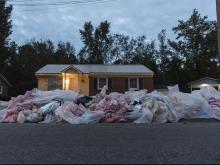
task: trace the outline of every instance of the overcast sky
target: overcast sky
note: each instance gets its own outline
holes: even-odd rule
[[[107,20],[111,22],[111,32],[116,33],[121,33],[133,36],[146,35],[148,39],[156,39],[158,34],[162,29],[166,29],[169,37],[173,37],[172,28],[176,25],[178,20],[185,20],[191,15],[194,8],[198,9],[202,15],[207,15],[210,20],[216,20],[215,0],[109,0],[106,2],[91,4],[81,4],[65,6],[34,6],[23,6],[15,5],[12,15],[13,23],[13,33],[11,37],[13,40],[20,44],[24,43],[24,42],[33,38],[37,39],[50,39],[55,42],[60,41],[71,41],[78,50],[81,46],[79,33],[79,29],[82,28],[85,21],[91,21],[97,26],[102,21]],[[26,3],[40,2],[47,3],[52,3],[57,1],[62,2],[68,2],[68,0],[22,0]],[[24,3],[24,2],[17,0],[11,0],[11,3]]]

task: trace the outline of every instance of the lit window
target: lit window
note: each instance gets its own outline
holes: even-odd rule
[[[3,94],[3,86],[0,86],[0,94]]]
[[[97,84],[98,88],[98,90],[100,90],[106,85],[108,88],[108,78],[98,78]]]
[[[139,78],[129,78],[128,85],[130,90],[131,89],[139,90]]]

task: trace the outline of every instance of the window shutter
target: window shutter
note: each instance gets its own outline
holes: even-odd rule
[[[108,89],[111,90],[112,90],[112,79],[110,78],[108,78]]]
[[[94,89],[97,90],[97,78],[94,78]]]
[[[128,78],[126,78],[125,81],[125,90],[128,90]]]
[[[139,78],[139,88],[140,90],[143,89],[143,78]]]

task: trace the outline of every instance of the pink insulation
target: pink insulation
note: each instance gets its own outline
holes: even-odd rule
[[[109,95],[107,96],[105,96],[96,106],[95,112],[96,111],[103,111],[105,112],[105,116],[103,120],[102,121],[106,123],[111,123],[126,122],[126,120],[124,116],[124,114],[128,111],[130,106],[129,107],[130,100],[129,102],[129,97],[125,95],[122,95],[117,98],[114,98]]]
[[[67,101],[66,100],[62,106],[61,105],[61,110],[66,111],[72,112],[74,115],[79,117],[83,115],[85,111],[85,107],[81,105],[78,106],[78,105],[73,102]]]
[[[211,105],[211,110],[216,116],[220,117],[220,98],[210,98],[209,101],[208,100],[210,107]]]
[[[12,123],[17,122],[17,118],[20,111],[27,109],[31,109],[33,108],[33,104],[30,100],[33,98],[32,91],[28,91],[24,94],[26,95],[20,95],[14,98],[13,97],[9,104],[7,108],[5,109],[5,113],[3,122],[7,122]]]

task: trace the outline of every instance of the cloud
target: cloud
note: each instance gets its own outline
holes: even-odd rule
[[[194,8],[198,9],[203,15],[207,15],[212,20],[216,20],[215,0],[165,0],[115,0],[110,2],[91,4],[74,5],[62,8],[51,6],[42,8],[36,7],[32,7],[15,6],[12,14],[13,24],[13,33],[11,37],[12,39],[20,44],[24,43],[24,42],[33,38],[38,39],[50,39],[55,42],[61,41],[69,41],[73,43],[78,51],[82,45],[80,40],[79,29],[83,27],[83,24],[87,21],[92,21],[97,26],[102,21],[107,20],[111,22],[111,31],[114,33],[121,33],[133,36],[146,35],[150,39],[156,39],[159,32],[163,29],[167,29],[168,37],[173,37],[172,28],[176,25],[178,20],[187,19],[191,14]]]

